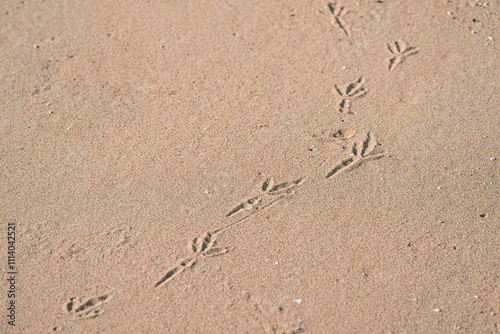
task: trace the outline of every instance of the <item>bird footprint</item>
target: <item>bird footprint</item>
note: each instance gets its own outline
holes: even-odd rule
[[[226,217],[230,217],[240,212],[249,211],[255,211],[260,209],[263,205],[263,200],[267,197],[275,197],[280,196],[283,198],[289,195],[293,195],[295,192],[294,188],[301,184],[305,181],[304,177],[298,179],[290,182],[284,182],[277,185],[273,177],[266,179],[262,184],[258,195],[247,200],[230,210]]]
[[[346,8],[341,6],[336,3],[328,3],[328,8],[332,14],[333,16],[333,22],[334,26],[336,24],[344,31],[347,36],[351,36],[350,28],[344,20],[344,16],[350,11]]]
[[[387,154],[382,151],[377,152],[375,148],[379,145],[371,133],[372,132],[368,132],[366,139],[362,142],[355,142],[352,148],[352,152],[349,157],[341,161],[334,166],[334,168],[327,173],[326,178],[329,178],[345,170],[351,169],[360,165],[364,162],[375,159],[379,159],[385,156]]]
[[[83,301],[78,297],[73,297],[65,304],[65,308],[66,312],[73,315],[75,319],[79,319],[94,318],[100,315],[104,312],[102,307],[101,307],[104,303],[108,302],[111,296],[106,294],[101,296],[87,299]]]
[[[208,257],[212,257],[224,254],[228,252],[228,249],[226,248],[215,247],[217,243],[217,233],[207,232],[200,237],[195,238],[189,243],[189,247],[192,252],[192,257],[187,259],[183,259],[178,262],[175,267],[169,270],[162,279],[161,279],[155,284],[155,288],[161,285],[166,283],[174,278],[179,275],[187,269],[191,268],[197,263],[199,259]]]
[[[364,77],[360,77],[358,80],[345,86],[335,84],[335,91],[339,96],[339,100],[336,108],[338,112],[343,113],[345,112],[353,114],[350,110],[351,102],[355,99],[365,95],[368,92],[364,89],[363,85],[365,81]]]
[[[409,47],[407,43],[401,40],[399,40],[391,44],[388,44],[388,48],[391,53],[395,56],[391,58],[389,62],[389,71],[394,70],[397,66],[405,61],[405,58],[411,55],[414,55],[419,52],[420,48],[416,47]]]

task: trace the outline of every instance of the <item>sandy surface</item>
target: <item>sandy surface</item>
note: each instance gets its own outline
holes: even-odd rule
[[[499,186],[500,141],[499,0],[396,1],[346,0],[339,4],[322,1],[179,1],[20,1],[0,1],[0,99],[0,186],[2,310],[1,332],[52,333],[500,333],[500,195]],[[16,327],[7,324],[7,223],[16,224]]]

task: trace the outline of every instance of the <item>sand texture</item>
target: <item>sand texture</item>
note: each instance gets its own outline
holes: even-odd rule
[[[275,0],[100,0],[6,0],[0,2],[0,215],[1,333],[500,333],[500,0],[345,0],[341,1]],[[7,224],[16,225],[16,327],[7,324]]]

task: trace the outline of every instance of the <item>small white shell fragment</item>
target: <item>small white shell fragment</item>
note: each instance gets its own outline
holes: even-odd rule
[[[302,302],[302,299],[293,299],[292,302],[299,304]]]
[[[439,308],[435,308],[434,311],[436,312],[440,312],[443,311]]]

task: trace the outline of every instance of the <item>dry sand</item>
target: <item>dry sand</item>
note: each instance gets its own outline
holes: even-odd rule
[[[0,62],[2,110],[0,116],[0,180],[2,333],[500,333],[500,200],[499,183],[500,143],[499,0],[416,0],[346,0],[336,4],[325,1],[162,0],[142,1],[29,1],[7,0],[0,2]],[[16,327],[8,325],[7,223],[16,224]]]

